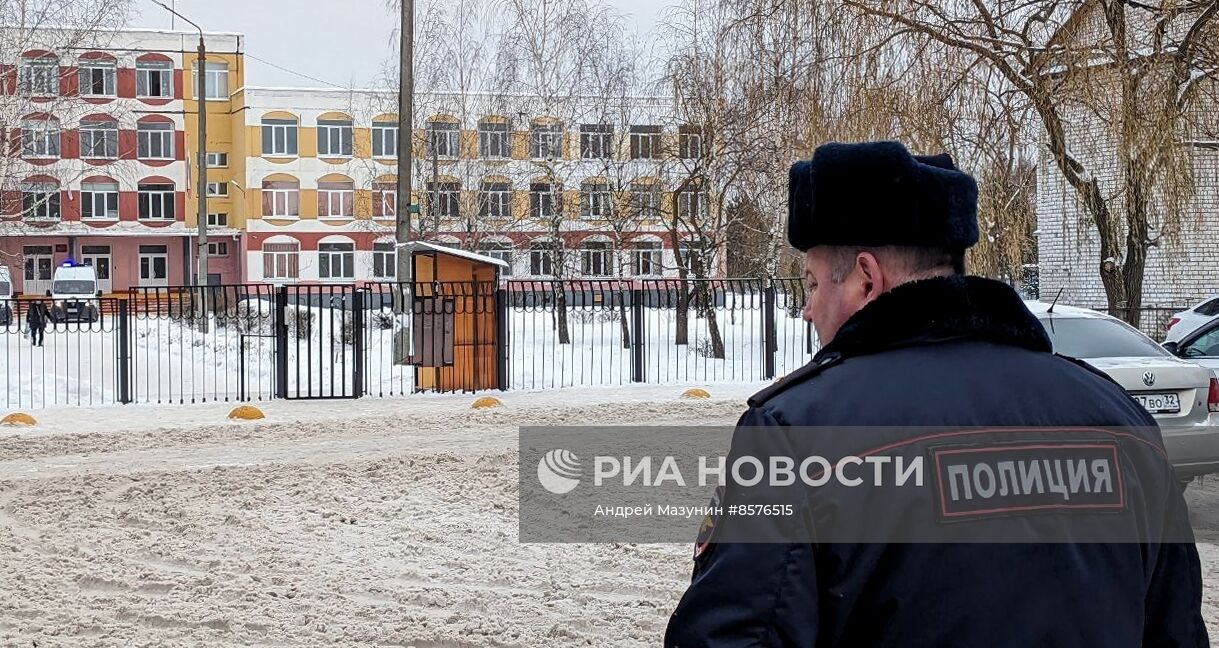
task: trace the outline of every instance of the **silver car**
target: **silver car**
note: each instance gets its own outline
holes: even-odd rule
[[[1130,394],[1132,398],[1150,412],[1159,424],[1170,460],[1183,480],[1219,471],[1219,429],[1210,424],[1211,413],[1219,410],[1219,387],[1212,373],[1205,368],[1176,357],[1142,333],[1119,319],[1091,310],[1037,302],[1025,303],[1043,324],[1053,343],[1055,352],[1082,360],[1109,375]]]

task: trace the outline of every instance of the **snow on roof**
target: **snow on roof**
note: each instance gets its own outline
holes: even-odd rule
[[[421,241],[413,241],[408,243],[398,244],[398,248],[407,250],[413,252],[431,252],[440,253],[472,260],[507,268],[509,264],[504,261],[494,257],[483,255],[468,251]]]

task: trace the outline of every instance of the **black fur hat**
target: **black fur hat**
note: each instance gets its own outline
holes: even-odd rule
[[[790,245],[804,252],[818,245],[939,247],[965,249],[977,243],[977,184],[971,176],[957,169],[949,155],[914,156],[900,143],[883,141],[851,144],[829,143],[817,148],[811,161],[801,161],[792,166],[789,173],[789,212],[787,232]]]

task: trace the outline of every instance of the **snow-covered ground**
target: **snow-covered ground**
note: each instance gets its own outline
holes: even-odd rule
[[[274,401],[265,405],[268,418],[261,422],[230,424],[225,405],[51,408],[38,412],[40,426],[29,431],[0,430],[0,645],[41,646],[322,646],[657,646],[670,613],[689,579],[690,545],[523,545],[517,542],[517,426],[585,423],[734,424],[746,397],[766,383],[712,386],[709,401],[680,400],[681,386],[640,386],[505,393],[501,409],[474,411],[469,395],[417,395],[410,398],[327,402]],[[1219,542],[1219,488],[1208,482],[1189,490],[1200,538]],[[1207,588],[1205,613],[1212,633],[1219,632],[1219,548],[1201,545]]]

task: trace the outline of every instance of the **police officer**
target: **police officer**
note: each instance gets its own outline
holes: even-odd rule
[[[823,345],[810,363],[752,398],[737,428],[729,456],[772,454],[777,444],[794,454],[898,452],[911,463],[925,458],[928,477],[917,489],[811,489],[797,498],[728,484],[719,505],[774,501],[796,502],[816,537],[750,544],[736,519],[719,515],[703,524],[691,584],[671,617],[664,644],[681,648],[765,646],[1205,646],[1209,643],[1201,616],[1201,570],[1184,504],[1153,419],[1106,376],[1077,361],[1054,354],[1043,327],[1008,285],[963,273],[964,252],[977,241],[977,184],[946,156],[913,156],[899,143],[826,144],[790,170],[788,240],[805,255],[806,318]],[[999,530],[988,542],[904,542],[881,535],[850,536],[852,514],[870,529],[912,521],[948,535]]]

